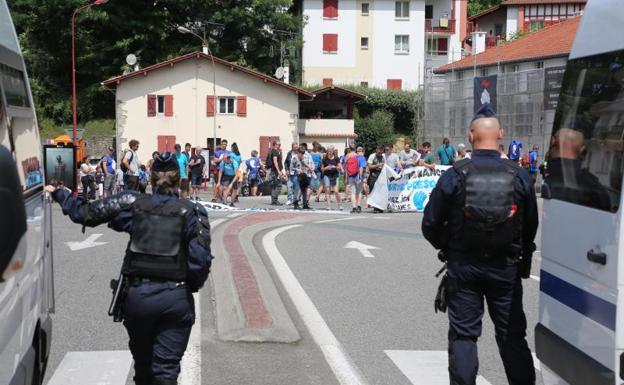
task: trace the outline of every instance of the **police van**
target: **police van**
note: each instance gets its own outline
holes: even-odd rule
[[[6,0],[0,0],[0,385],[41,385],[50,348],[51,330],[50,314],[53,310],[54,304],[52,261],[51,206],[46,200],[43,188],[42,153],[36,117],[24,62]]]
[[[624,292],[624,244],[623,209],[620,205],[624,164],[624,3],[620,0],[591,0],[582,16],[564,76],[554,123],[544,179],[539,312],[539,321],[535,330],[536,353],[541,363],[544,385],[564,384],[581,385],[624,384]]]

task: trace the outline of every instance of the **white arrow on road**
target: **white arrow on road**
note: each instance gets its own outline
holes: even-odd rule
[[[374,256],[371,252],[370,250],[378,250],[379,248],[374,246],[368,245],[355,241],[351,241],[344,246],[344,248],[351,249],[357,249],[361,253],[363,257],[370,258],[374,258]]]
[[[75,251],[85,249],[102,245],[109,243],[107,242],[96,242],[97,239],[103,235],[101,234],[93,234],[83,241],[73,242],[66,242],[67,246],[69,247],[71,251]]]

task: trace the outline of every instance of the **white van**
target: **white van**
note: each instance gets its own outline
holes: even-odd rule
[[[0,0],[0,385],[41,385],[50,348],[51,328],[50,314],[54,306],[52,260],[52,249],[50,204],[46,201],[43,189],[42,152],[35,112],[24,62],[6,1]]]
[[[624,379],[624,293],[620,292],[624,284],[624,236],[622,198],[621,194],[624,166],[624,3],[620,0],[590,0],[581,20],[564,77],[553,129],[543,192],[543,205],[539,319],[535,331],[536,353],[541,362],[544,385],[581,385],[622,384]]]

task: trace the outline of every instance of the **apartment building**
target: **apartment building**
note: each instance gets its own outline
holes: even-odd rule
[[[579,15],[585,7],[587,0],[505,0],[500,4],[490,8],[468,18],[468,34],[478,30],[486,33],[485,49],[496,46],[503,40],[508,40],[521,31],[528,32],[561,22],[568,19]]]
[[[438,66],[461,58],[461,44],[466,35],[466,0],[411,0],[407,1],[381,0],[301,0],[298,4],[304,21],[302,59],[303,84],[310,85],[355,84],[378,88],[414,90],[422,85],[427,71]]]

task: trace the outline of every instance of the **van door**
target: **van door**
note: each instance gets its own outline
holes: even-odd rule
[[[617,311],[618,295],[618,257],[622,246],[620,237],[622,220],[621,199],[624,153],[624,50],[569,61],[565,73],[553,129],[546,171],[544,176],[543,205],[539,322],[536,328],[536,350],[543,367],[544,384],[562,384],[561,379],[570,384],[613,384],[620,367],[615,358],[616,340],[616,325],[623,323]]]

